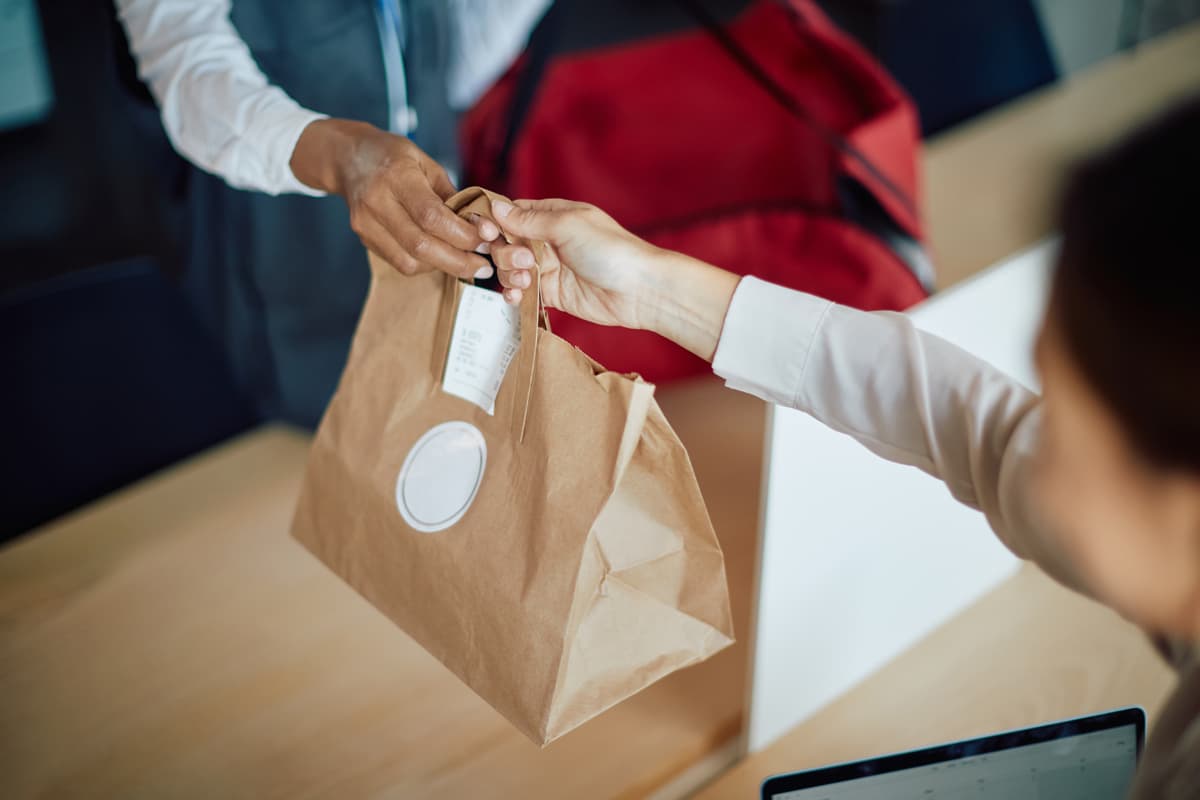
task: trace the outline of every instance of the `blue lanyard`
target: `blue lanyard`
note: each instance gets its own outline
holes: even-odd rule
[[[406,15],[402,12],[400,0],[376,0],[376,4],[379,14],[390,30],[395,32],[396,40],[400,51],[403,52],[407,38]]]
[[[403,54],[407,33],[405,18],[401,8],[401,0],[376,0],[376,17],[379,30],[389,101],[389,129],[394,133],[407,136],[416,128],[415,114],[408,104],[407,80]]]

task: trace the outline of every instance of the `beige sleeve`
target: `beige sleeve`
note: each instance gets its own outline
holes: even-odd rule
[[[1045,524],[1038,519],[1029,490],[1035,446],[1040,423],[1040,397],[1004,373],[945,340],[917,329],[906,315],[888,312],[863,312],[746,277],[736,290],[712,366],[729,386],[808,413],[822,423],[853,438],[883,458],[915,467],[943,481],[957,500],[982,512],[1000,539],[1019,557],[1034,561],[1062,583],[1081,591],[1086,589]]]

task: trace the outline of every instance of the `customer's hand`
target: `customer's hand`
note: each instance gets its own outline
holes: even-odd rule
[[[647,310],[642,302],[650,294],[651,264],[657,255],[665,253],[627,232],[603,211],[591,205],[562,200],[520,201],[514,206],[499,201],[492,204],[493,215],[503,228],[525,240],[540,240],[549,245],[536,255],[540,266],[540,285],[543,301],[546,305],[599,324],[636,328],[648,327]],[[491,252],[508,300],[517,304],[532,281],[530,271],[535,264],[535,254],[526,246],[506,245],[500,240],[491,244]]]
[[[298,179],[309,186],[342,196],[349,207],[351,226],[367,248],[401,272],[409,275],[437,269],[459,277],[488,277],[492,267],[474,250],[499,235],[493,223],[484,220],[466,221],[448,209],[443,202],[456,191],[442,167],[408,139],[381,130],[369,124],[337,119],[325,119],[311,122],[302,133],[291,158],[291,166]]]
[[[592,205],[561,200],[519,200],[514,203],[492,202],[493,216],[504,230],[526,241],[546,243],[536,255],[543,303],[591,322],[655,331],[708,360],[713,356],[728,306],[738,280],[737,276],[688,257],[657,248],[626,231],[608,215]],[[535,254],[529,247],[505,244],[499,239],[490,246],[508,302],[519,303],[524,290],[531,286]]]

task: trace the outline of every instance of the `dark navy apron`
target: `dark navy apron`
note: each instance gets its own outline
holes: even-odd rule
[[[187,188],[188,214],[184,283],[201,316],[228,349],[238,380],[255,400],[262,416],[312,427],[319,420],[340,376],[370,280],[364,248],[350,227],[348,211],[341,197],[276,196],[233,189],[218,178],[193,168]],[[329,115],[364,121],[388,130],[389,104],[375,0],[233,0],[231,18],[266,76],[303,106]],[[443,3],[433,0],[400,3],[407,16],[405,54],[409,101],[420,123],[411,138],[434,157],[455,158],[455,123],[446,103],[448,34]]]

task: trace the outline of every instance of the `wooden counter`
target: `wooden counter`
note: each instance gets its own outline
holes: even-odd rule
[[[450,797],[646,797],[656,790],[669,797],[731,763],[743,717],[747,649],[742,642],[701,665],[679,672],[541,751],[286,535],[309,438],[287,429],[267,427],[180,465],[17,541],[0,553],[0,795],[7,797]],[[664,391],[663,404],[691,451],[726,553],[737,633],[746,635],[754,564],[763,408],[760,402],[704,381]]]
[[[1175,677],[1153,651],[1144,634],[1111,611],[1050,581],[1038,568],[1026,564],[1019,573],[852,690],[757,754],[751,755],[696,796],[695,800],[757,797],[760,784],[768,775],[822,766],[1129,705],[1144,704],[1152,722]]]

